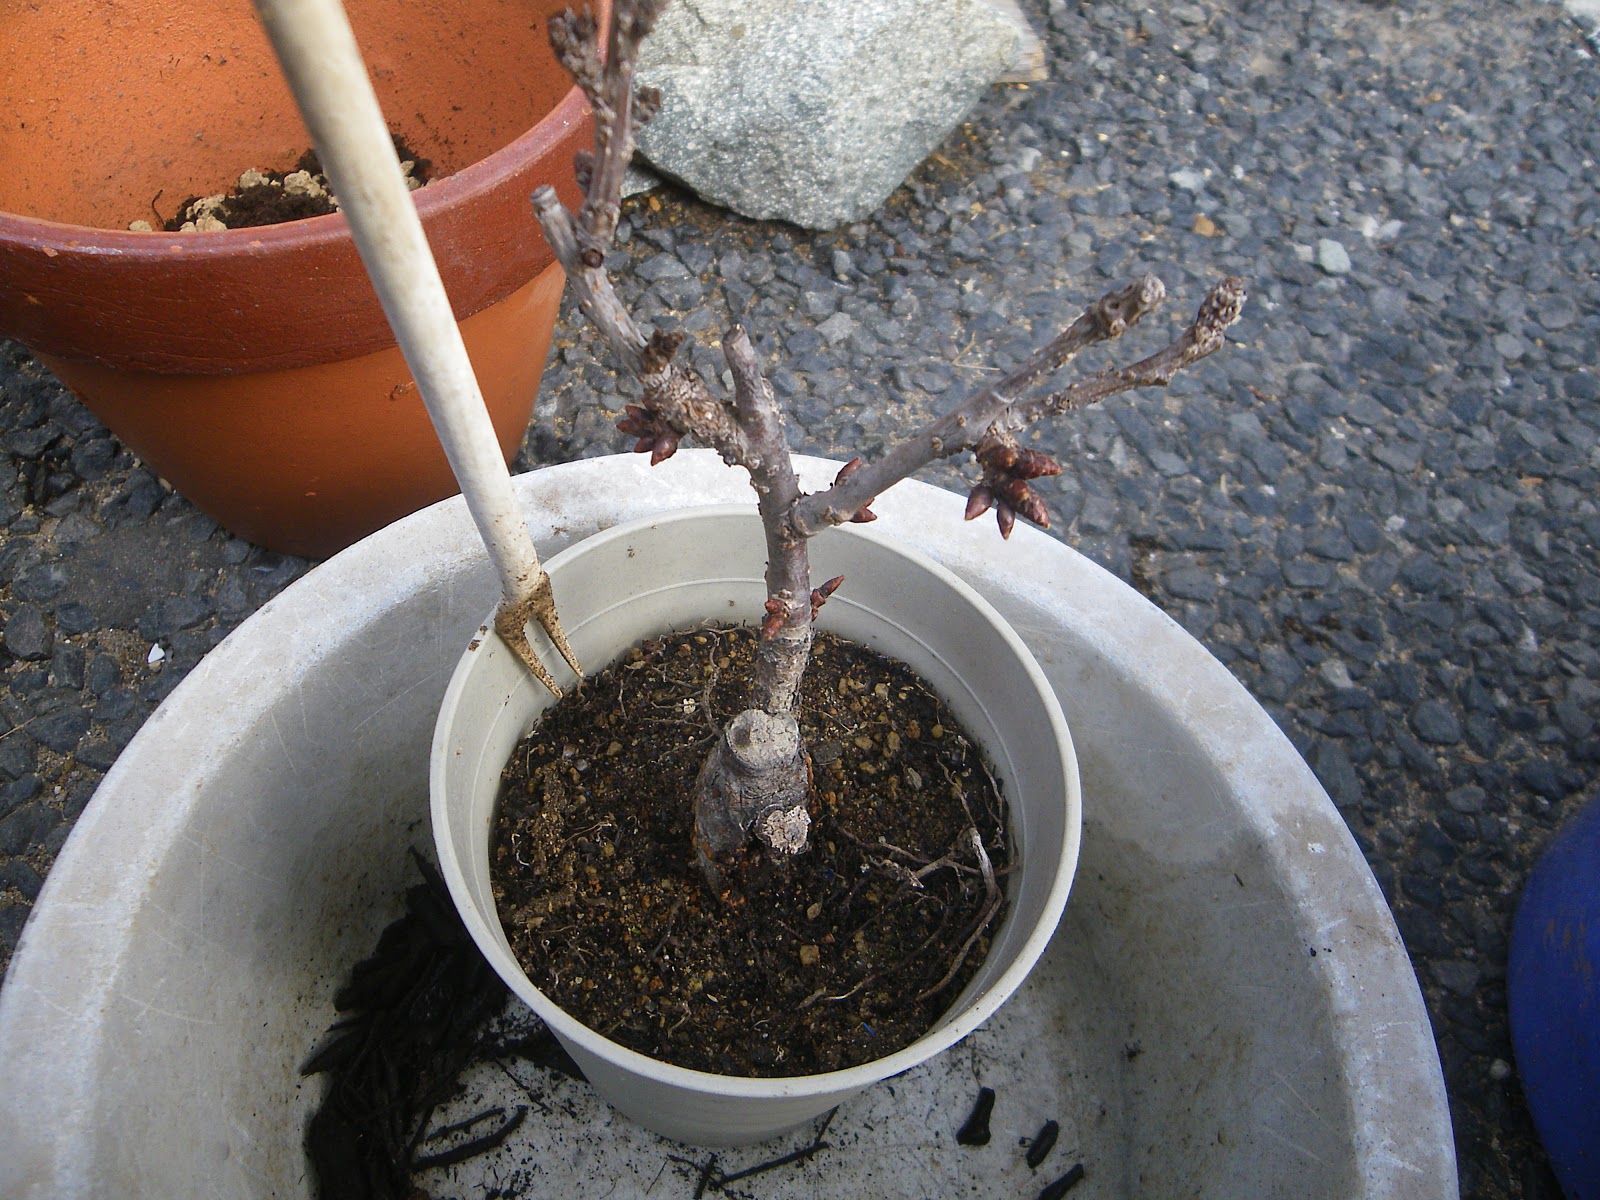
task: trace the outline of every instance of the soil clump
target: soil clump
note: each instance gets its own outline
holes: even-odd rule
[[[339,206],[314,148],[306,150],[289,172],[252,168],[243,172],[231,190],[202,197],[192,196],[183,202],[174,216],[161,220],[160,229],[166,232],[205,232],[271,225],[333,213]],[[400,135],[392,136],[407,184],[414,191],[433,179],[432,163],[412,151]],[[148,220],[130,222],[129,230],[152,231],[154,227]]]

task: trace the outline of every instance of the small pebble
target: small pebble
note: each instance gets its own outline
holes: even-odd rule
[[[1084,1166],[1080,1163],[1074,1165],[1068,1172],[1042,1189],[1037,1200],[1059,1200],[1075,1187],[1085,1176]]]
[[[1044,1161],[1056,1143],[1060,1128],[1058,1122],[1052,1119],[1045,1123],[1029,1144],[1026,1156],[1027,1165],[1032,1169],[1037,1169]]]
[[[989,1087],[982,1087],[972,1112],[956,1135],[957,1141],[960,1145],[975,1146],[987,1145],[991,1141],[990,1119],[995,1099],[995,1091]]]
[[[1324,238],[1317,243],[1316,252],[1317,265],[1328,275],[1339,276],[1347,274],[1353,268],[1348,251],[1342,244],[1336,240]]]

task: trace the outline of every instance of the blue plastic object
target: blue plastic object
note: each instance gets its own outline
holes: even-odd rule
[[[1563,827],[1531,872],[1513,927],[1509,969],[1510,1023],[1518,1068],[1535,1125],[1568,1200],[1600,1200],[1600,797],[1594,798]]]

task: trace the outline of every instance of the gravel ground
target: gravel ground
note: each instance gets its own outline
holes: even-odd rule
[[[1248,276],[1254,299],[1231,348],[1161,391],[1113,402],[1038,433],[1067,469],[1043,488],[1059,535],[1161,604],[1239,676],[1306,756],[1352,828],[1395,911],[1432,1013],[1453,1105],[1464,1196],[1557,1197],[1510,1065],[1504,983],[1508,928],[1526,872],[1563,818],[1596,793],[1600,707],[1600,380],[1593,349],[1600,341],[1599,63],[1559,8],[1529,0],[1396,3],[1184,0],[1147,9],[1136,0],[1053,1],[1030,8],[1050,47],[1052,80],[996,90],[873,220],[822,236],[734,218],[668,190],[631,203],[616,261],[644,318],[715,338],[726,309],[751,323],[806,451],[867,454],[1022,356],[1102,290],[1147,270],[1167,281],[1173,311],[1147,323],[1169,331],[1221,274]],[[158,702],[213,644],[310,565],[233,540],[142,466],[18,347],[0,343],[0,729],[0,969],[7,963],[42,878],[103,773]],[[625,446],[610,424],[626,398],[568,312],[521,468]],[[1145,353],[1164,339],[1146,327],[1119,354]],[[716,350],[693,352],[720,372]]]

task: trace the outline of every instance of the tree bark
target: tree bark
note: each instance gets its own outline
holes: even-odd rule
[[[746,709],[728,723],[700,771],[694,788],[695,852],[704,874],[715,884],[721,880],[719,866],[745,847],[752,833],[775,854],[792,855],[805,849],[810,822],[805,800],[810,784],[809,764],[802,747],[798,722],[792,713],[776,715],[758,709]]]

